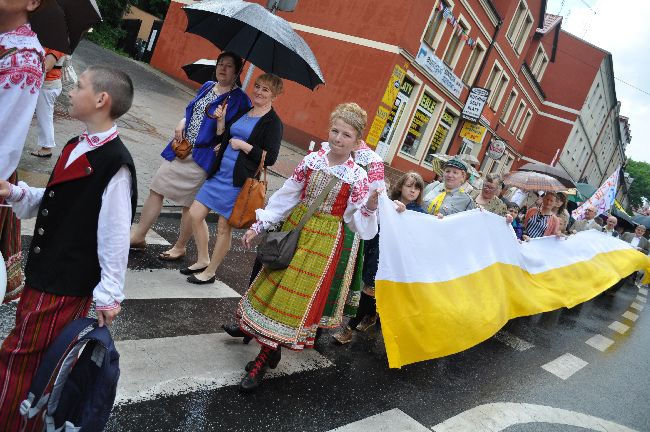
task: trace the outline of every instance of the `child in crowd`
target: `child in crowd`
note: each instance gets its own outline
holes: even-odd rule
[[[0,132],[0,180],[17,185],[17,168],[31,121],[34,113],[43,79],[44,67],[44,51],[37,37],[28,23],[29,13],[34,11],[41,5],[41,0],[0,0]],[[23,277],[21,265],[21,248],[20,223],[9,208],[3,205],[0,209],[0,252],[4,257],[8,279],[5,301],[13,300],[19,296],[23,286]],[[0,196],[0,205],[5,201]]]
[[[375,276],[378,270],[379,250],[379,233],[371,240],[365,242],[362,276],[364,286],[362,290],[357,313],[355,317],[351,319],[343,330],[333,335],[334,340],[343,345],[351,342],[353,335],[353,329],[363,332],[375,325],[377,320],[375,294]],[[422,192],[425,186],[422,177],[414,172],[408,172],[401,177],[390,190],[389,198],[399,203],[408,210],[426,213],[421,206],[422,200]]]
[[[5,432],[20,430],[21,420],[18,409],[20,401],[26,398],[33,376],[45,351],[66,325],[77,318],[86,316],[93,301],[100,326],[109,325],[120,311],[129,249],[129,231],[137,200],[135,169],[131,155],[118,136],[115,120],[130,110],[134,91],[130,77],[122,71],[109,67],[91,66],[80,76],[76,87],[70,93],[70,115],[85,123],[86,131],[68,142],[57,161],[46,188],[33,188],[21,181],[17,186],[0,179],[0,198],[5,198],[20,219],[37,217],[25,270],[26,278],[25,288],[17,308],[15,326],[0,348],[0,429]]]
[[[512,222],[511,224],[516,235],[518,240],[522,240],[523,232],[523,226],[519,220],[518,216],[519,216],[519,206],[513,203],[508,204],[508,212],[512,217]]]

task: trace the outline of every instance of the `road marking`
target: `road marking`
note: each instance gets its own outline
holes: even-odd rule
[[[244,365],[256,357],[260,347],[257,343],[242,344],[241,339],[234,339],[225,333],[217,333],[152,339],[116,341],[115,345],[120,354],[120,365],[121,373],[116,400],[116,404],[120,404],[148,400],[167,395],[179,395],[201,390],[208,390],[238,384],[244,375]],[[265,379],[333,366],[333,364],[315,350],[310,349],[303,352],[282,351],[282,359],[276,370],[271,370]]]
[[[397,408],[380,413],[350,424],[328,431],[329,432],[393,432],[397,431],[404,432],[428,432],[430,430]]]
[[[623,317],[630,320],[634,322],[638,319],[638,315],[630,311],[626,311],[626,312],[622,314]]]
[[[639,288],[639,293],[644,294],[642,295],[646,295],[648,294],[648,290],[645,288]]]
[[[542,366],[542,368],[564,380],[565,380],[584,367],[589,364],[587,362],[569,353],[566,353],[554,360]]]
[[[142,271],[127,269],[125,288],[125,295],[127,299],[168,299],[175,298],[179,299],[200,298],[237,298],[241,297],[237,292],[221,281],[216,281],[212,284],[200,285],[191,284],[186,281],[186,277],[178,272],[178,270],[162,269],[157,269],[152,271],[146,270]]]
[[[642,311],[644,308],[644,306],[639,304],[635,302],[633,303],[632,303],[630,307],[639,311]]]
[[[637,301],[639,301],[641,303],[645,303],[647,302],[646,298],[640,295],[637,295],[636,300]]]
[[[607,327],[621,334],[624,334],[629,328],[630,327],[626,325],[617,321],[615,321]]]
[[[545,423],[567,425],[598,431],[617,432],[637,432],[632,429],[616,423],[600,418],[577,412],[563,409],[540,405],[517,403],[493,403],[479,406],[466,411],[432,427],[434,432],[462,432],[466,431],[479,432],[497,432],[518,424],[533,423]]]
[[[598,350],[603,352],[612,345],[614,341],[606,337],[599,334],[596,334],[585,342],[585,343]]]
[[[158,245],[171,246],[171,243],[169,242],[152,229],[151,228],[147,234],[146,233],[145,240],[148,245]]]
[[[497,333],[493,336],[496,340],[505,344],[516,350],[521,352],[534,347],[534,345],[506,331],[502,330]]]

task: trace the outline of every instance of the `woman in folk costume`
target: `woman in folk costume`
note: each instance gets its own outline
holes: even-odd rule
[[[266,208],[257,210],[257,221],[246,233],[243,239],[244,246],[249,247],[256,236],[273,224],[285,220],[282,230],[290,230],[297,226],[302,217],[329,185],[330,190],[302,230],[295,255],[286,269],[272,271],[265,267],[258,275],[239,304],[237,313],[240,318],[240,329],[257,340],[263,346],[255,360],[247,365],[247,373],[240,383],[241,391],[251,391],[257,388],[268,368],[275,368],[280,360],[280,350],[282,346],[296,351],[313,347],[316,332],[322,322],[328,322],[330,318],[323,314],[336,268],[343,248],[344,228],[345,223],[363,239],[373,238],[377,232],[376,211],[379,191],[370,194],[367,174],[364,169],[354,163],[352,152],[359,147],[368,116],[357,104],[347,103],[338,106],[330,116],[329,147],[306,156],[280,190],[272,196]]]
[[[335,328],[341,325],[342,315],[353,318],[357,313],[363,285],[362,272],[364,252],[364,242],[348,226],[344,225],[345,237],[341,257],[334,276],[330,290],[330,294],[325,307],[324,316],[330,317],[330,321],[322,323],[321,328]],[[364,168],[368,176],[370,193],[379,190],[386,190],[383,159],[362,141],[358,150],[354,150],[354,159],[356,164]],[[325,142],[320,148],[329,149],[329,143]],[[343,315],[339,311],[343,309]]]
[[[0,132],[0,180],[6,180],[14,185],[18,183],[17,169],[43,81],[44,67],[44,52],[36,34],[32,31],[28,22],[29,14],[40,6],[40,0],[0,1]],[[11,208],[0,198],[0,249],[5,261],[7,276],[7,286],[4,301],[9,301],[19,297],[23,287],[23,273],[21,267],[21,244],[20,223],[13,213]]]

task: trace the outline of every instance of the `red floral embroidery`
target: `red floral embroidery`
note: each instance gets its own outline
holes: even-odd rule
[[[355,183],[353,187],[352,193],[350,199],[350,203],[357,203],[363,200],[367,197],[369,190],[369,186],[367,178],[364,177],[361,181]]]
[[[298,165],[295,169],[293,174],[291,178],[297,182],[302,184],[305,180],[306,175],[305,172],[305,159],[303,159]]]
[[[383,181],[385,177],[384,170],[384,164],[380,162],[374,162],[369,164],[367,173],[369,182],[372,183],[376,181]]]

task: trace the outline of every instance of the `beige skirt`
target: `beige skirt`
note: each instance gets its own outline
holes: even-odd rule
[[[165,160],[155,174],[150,187],[151,190],[185,207],[190,207],[196,194],[206,179],[207,175],[205,171],[197,164],[193,160],[191,154],[183,160],[176,158],[170,162]]]

